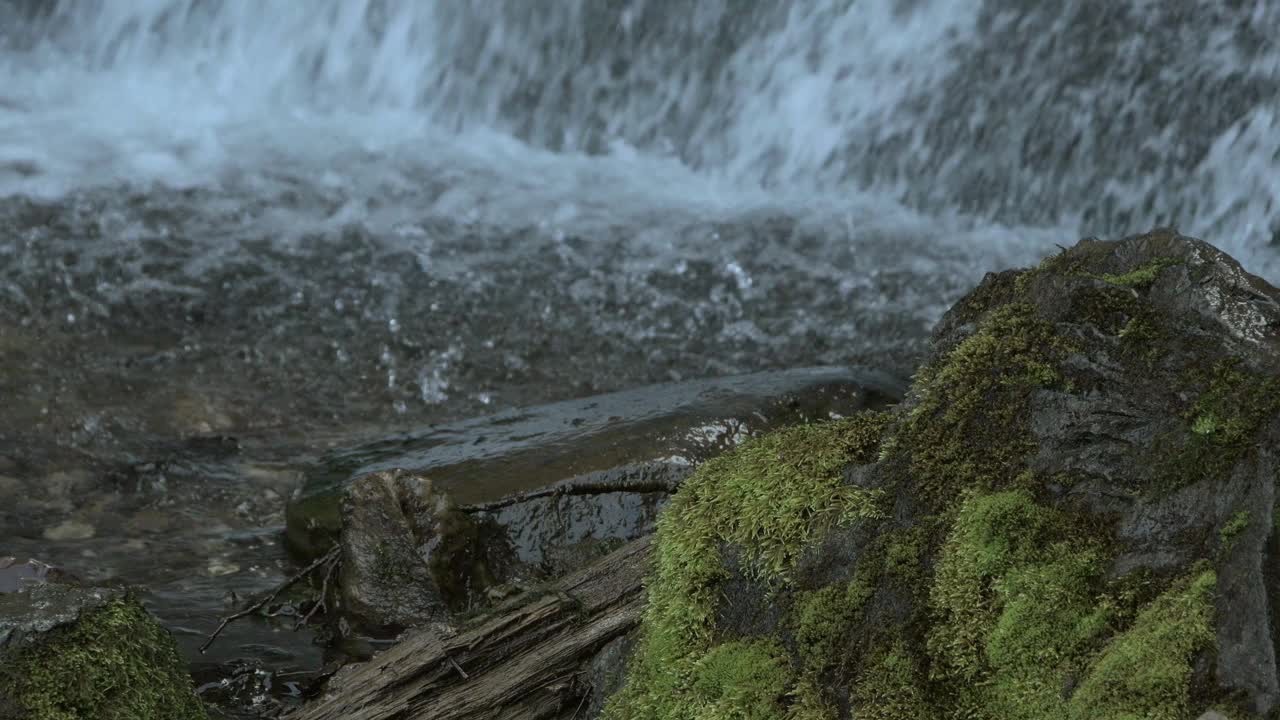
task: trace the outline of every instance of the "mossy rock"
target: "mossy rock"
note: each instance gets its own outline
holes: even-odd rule
[[[645,618],[626,684],[604,708],[608,720],[732,718],[1027,719],[1193,718],[1210,709],[1239,720],[1280,713],[1280,677],[1276,663],[1280,598],[1280,544],[1276,537],[1276,448],[1280,446],[1280,293],[1204,242],[1162,230],[1117,241],[1086,240],[1032,269],[991,274],[944,317],[905,402],[893,409],[785,430],[756,439],[696,470],[660,517]]]
[[[94,589],[50,583],[34,585],[17,592],[0,594],[0,717],[27,720],[136,720],[142,718],[164,718],[168,720],[205,720],[205,707],[195,694],[191,679],[169,632],[152,619],[135,596],[122,590]]]

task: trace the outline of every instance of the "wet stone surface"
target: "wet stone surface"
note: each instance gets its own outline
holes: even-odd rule
[[[619,470],[627,466],[644,465],[644,472],[671,473],[696,464],[750,436],[779,426],[848,415],[864,408],[890,404],[902,396],[903,384],[889,375],[869,369],[811,368],[660,385],[518,410],[415,431],[329,454],[308,473],[306,481],[290,498],[287,514],[289,546],[303,556],[315,557],[331,544],[339,529],[338,505],[349,480],[378,471],[400,469],[426,475],[462,506],[471,505],[573,479],[611,483],[639,479],[635,472]]]
[[[289,512],[291,545],[306,558],[320,556],[337,538],[341,562],[337,579],[340,616],[369,633],[384,634],[469,612],[586,565],[625,542],[649,533],[668,497],[697,464],[766,429],[841,416],[898,400],[902,388],[880,372],[835,368],[809,369],[664,385],[471,420],[336,453],[292,497]],[[339,479],[347,466],[353,480]]]

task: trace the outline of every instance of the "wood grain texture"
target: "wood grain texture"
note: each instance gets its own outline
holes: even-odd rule
[[[644,536],[580,571],[568,576],[535,598],[516,598],[449,637],[431,628],[413,631],[392,648],[365,663],[344,669],[331,679],[324,695],[290,716],[294,720],[569,720],[590,690],[583,668],[603,645],[638,626],[644,603],[642,582],[650,557],[650,538]]]

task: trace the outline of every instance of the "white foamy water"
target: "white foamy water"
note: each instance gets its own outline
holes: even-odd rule
[[[1143,2],[1103,18],[1080,2],[1047,9],[1024,3],[881,0],[778,3],[546,0],[484,4],[318,0],[309,3],[178,0],[11,2],[0,69],[0,193],[55,198],[91,186],[233,187],[261,194],[289,182],[343,188],[351,202],[340,222],[368,220],[360,206],[397,193],[422,205],[421,186],[448,185],[426,199],[434,212],[502,223],[581,220],[583,224],[639,223],[652,216],[716,217],[765,206],[838,213],[902,203],[928,216],[953,215],[1072,234],[1117,234],[1169,222],[1203,234],[1274,280],[1272,191],[1280,174],[1274,137],[1276,53],[1245,36],[1280,26],[1266,2],[1235,10],[1214,2],[1188,3],[1182,15]],[[1167,45],[1199,37],[1187,60],[1163,62]],[[1202,103],[1218,103],[1212,123],[1190,120]],[[311,228],[315,217],[292,217],[289,225]]]

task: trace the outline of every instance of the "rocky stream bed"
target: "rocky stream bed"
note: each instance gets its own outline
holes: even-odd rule
[[[663,385],[436,426],[323,452],[273,500],[299,573],[286,582],[264,574],[260,596],[210,599],[230,620],[217,638],[205,639],[139,604],[139,594],[53,568],[35,553],[0,566],[0,715],[29,718],[263,716],[321,718],[793,718],[1270,718],[1280,706],[1280,579],[1276,450],[1280,442],[1280,292],[1207,243],[1159,230],[1118,241],[1085,240],[1031,268],[990,274],[944,316],[909,387],[877,370],[817,368]],[[174,468],[239,457],[240,441],[222,437],[171,450]],[[105,507],[44,530],[62,539],[140,517]],[[228,550],[219,562],[242,563],[283,546],[276,529]],[[191,677],[178,649],[198,639],[214,650]],[[297,651],[247,663],[235,655],[256,642]]]

